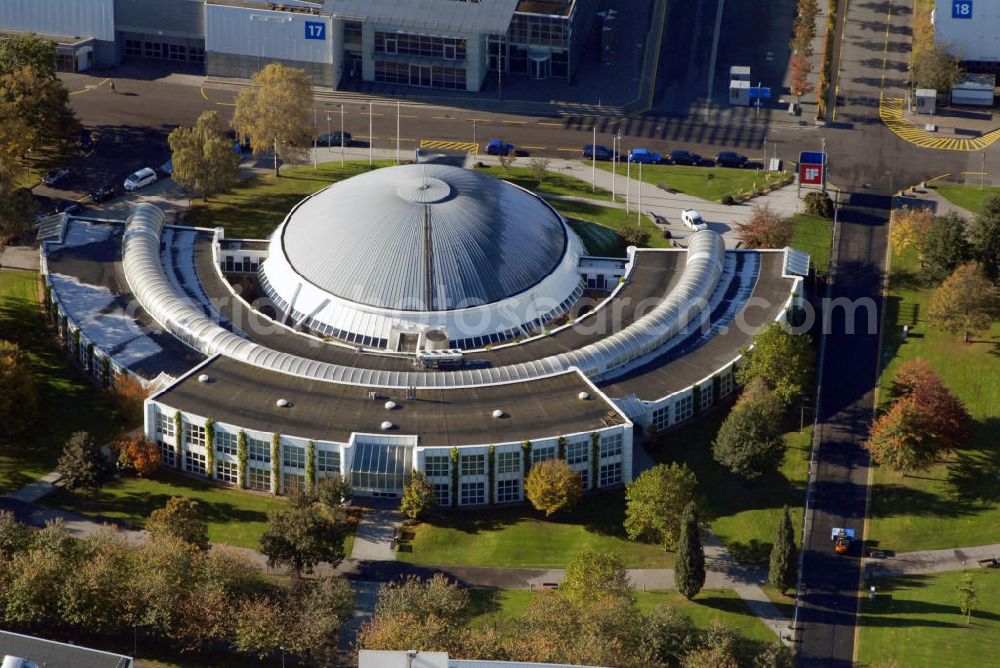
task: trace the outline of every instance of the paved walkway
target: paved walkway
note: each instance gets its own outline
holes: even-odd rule
[[[988,559],[1000,559],[1000,544],[936,550],[905,552],[886,557],[871,557],[865,560],[864,575],[868,579],[973,569],[983,567],[977,562]]]
[[[40,261],[38,248],[33,246],[0,246],[0,268],[38,271],[40,266]]]
[[[392,540],[400,521],[400,516],[398,512],[393,510],[376,510],[366,513],[362,518],[357,527],[351,558],[356,560],[367,561],[395,561],[395,553],[392,547]]]

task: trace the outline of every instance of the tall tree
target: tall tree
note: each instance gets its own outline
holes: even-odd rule
[[[580,474],[570,468],[565,460],[555,459],[544,461],[532,466],[525,480],[524,487],[526,496],[535,509],[544,511],[548,517],[557,512],[570,509],[577,504],[582,494],[582,480]]]
[[[921,258],[924,281],[930,285],[937,285],[958,267],[971,259],[971,248],[966,236],[966,225],[964,219],[954,213],[934,218],[933,223],[925,231],[920,242]]]
[[[782,516],[777,528],[774,544],[770,555],[769,572],[769,581],[779,592],[784,593],[795,586],[797,575],[797,563],[795,557],[795,538],[789,506],[786,504],[783,509]]]
[[[152,512],[146,527],[151,535],[165,534],[181,540],[201,550],[207,550],[209,546],[208,535],[208,527],[197,501],[183,497],[171,497],[164,508],[157,509]]]
[[[701,541],[701,528],[696,507],[693,501],[685,507],[681,520],[681,527],[674,573],[676,589],[690,601],[704,586],[706,576],[704,551]]]
[[[251,85],[238,95],[232,124],[239,135],[249,137],[252,150],[258,156],[270,151],[274,153],[274,175],[279,177],[279,158],[289,159],[301,156],[311,144],[316,131],[313,123],[312,112],[314,105],[310,79],[303,70],[284,66],[278,63],[271,63],[252,77]]]
[[[16,343],[0,340],[0,435],[13,436],[21,436],[35,422],[37,411],[37,391],[28,356]]]
[[[347,531],[346,524],[332,517],[316,504],[304,507],[269,513],[267,526],[260,540],[260,549],[268,558],[269,566],[283,565],[289,567],[296,577],[304,571],[310,571],[320,562],[335,562],[344,557],[344,541]]]
[[[762,378],[758,377],[753,379],[722,424],[712,444],[712,450],[715,460],[733,472],[747,479],[753,479],[778,468],[783,460],[786,448],[785,441],[779,428],[782,411],[781,404],[767,386]]]
[[[0,129],[0,249],[11,239],[20,236],[31,227],[37,209],[37,205],[31,192],[19,185],[24,169],[11,157],[4,155],[2,129]]]
[[[918,250],[922,247],[924,237],[934,222],[933,212],[927,208],[919,208],[915,209],[904,206],[892,212],[892,225],[890,229],[890,239],[895,253],[901,253],[912,247]]]
[[[418,519],[424,517],[433,509],[434,505],[433,487],[428,483],[424,474],[419,471],[413,471],[405,487],[400,506],[401,513],[409,519]]]
[[[55,77],[56,68],[57,48],[55,42],[45,39],[34,33],[29,33],[0,38],[0,75],[5,74],[30,65],[39,75],[51,78]]]
[[[917,387],[928,382],[936,376],[927,361],[923,358],[918,356],[900,364],[892,381],[890,390],[893,397],[898,398],[911,395]]]
[[[982,263],[987,273],[993,280],[997,280],[1000,275],[1000,195],[995,195],[986,199],[979,214],[975,216],[969,228],[970,237],[976,258]]]
[[[920,411],[912,396],[900,399],[893,403],[889,410],[874,422],[868,438],[864,444],[874,462],[880,465],[887,465],[897,470],[913,470],[923,468],[934,462],[938,453],[935,445],[921,429]]]
[[[624,527],[630,539],[648,541],[663,545],[666,550],[676,546],[680,531],[680,517],[685,507],[693,498],[697,481],[695,475],[683,464],[672,463],[658,465],[643,472],[626,486],[626,513]]]
[[[316,495],[320,503],[328,508],[332,509],[340,507],[347,503],[352,498],[353,490],[349,482],[339,474],[336,474],[320,479],[316,486]]]
[[[958,267],[931,296],[928,312],[932,322],[936,327],[952,333],[964,333],[964,342],[968,343],[970,336],[981,333],[989,328],[998,310],[998,297],[996,288],[976,264],[970,263]]]
[[[766,204],[762,206],[754,206],[749,221],[737,224],[737,235],[745,247],[753,249],[768,248],[783,248],[789,244],[793,233],[793,229],[791,221],[782,217]]]
[[[974,582],[972,573],[967,572],[963,573],[961,582],[957,587],[959,594],[959,606],[961,611],[966,617],[966,624],[971,624],[971,616],[975,609],[978,598],[978,592]]]
[[[336,650],[343,624],[350,619],[354,608],[354,596],[348,580],[338,577],[323,576],[315,579],[297,580],[293,586],[291,599],[291,609],[295,611],[296,619],[292,627],[294,631],[289,648],[302,656],[310,657],[318,662],[329,661]]]
[[[210,195],[227,190],[237,182],[240,156],[232,150],[232,141],[228,138],[216,111],[205,111],[198,118],[193,127],[178,127],[171,132],[168,139],[172,154],[173,168],[172,179],[200,194],[206,202]]]
[[[755,378],[760,377],[765,381],[780,401],[786,405],[799,398],[806,392],[810,385],[815,364],[815,355],[809,335],[794,335],[779,323],[772,323],[754,336],[752,348],[744,351],[744,363],[737,371],[737,381],[746,386]]]
[[[961,60],[947,52],[944,46],[934,41],[930,42],[921,48],[914,48],[911,56],[911,60],[914,82],[918,87],[933,89],[941,93],[949,91],[962,74]]]
[[[607,553],[599,553],[590,549],[585,549],[573,557],[566,566],[566,576],[560,588],[570,600],[582,604],[598,600],[608,596],[628,596],[629,590],[625,564],[619,555]]]
[[[88,492],[95,492],[110,477],[110,468],[106,459],[99,446],[87,432],[80,431],[72,434],[65,444],[63,452],[57,464],[57,470],[66,489],[73,491],[78,489]]]
[[[162,456],[158,445],[139,434],[132,434],[117,439],[113,448],[117,455],[118,464],[121,469],[131,472],[138,477],[149,477],[159,469],[162,463]]]
[[[79,148],[77,140],[80,124],[69,104],[68,92],[60,80],[37,72],[30,65],[0,75],[0,122],[6,123],[12,116],[20,121],[19,126],[23,135],[18,137],[17,145],[11,153],[23,160],[31,149],[37,154],[39,148],[48,148],[53,150],[61,160],[73,155]]]

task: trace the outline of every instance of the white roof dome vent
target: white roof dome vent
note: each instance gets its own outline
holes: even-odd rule
[[[394,424],[390,421],[383,421],[381,424],[381,428],[383,431],[387,431],[392,429],[394,428]]]
[[[498,419],[505,417],[506,415],[504,411],[500,409],[495,409],[492,413],[492,417]]]
[[[394,401],[390,400],[385,402],[384,407],[387,410],[393,410],[397,408],[397,404]]]
[[[211,379],[208,375],[203,373],[198,376],[197,380],[201,383],[207,383],[211,381]]]
[[[578,395],[578,399],[582,401],[590,400],[591,396],[588,392],[584,391],[580,391]]]
[[[290,405],[288,401],[284,398],[280,398],[275,401],[277,407],[283,408],[287,407]]]

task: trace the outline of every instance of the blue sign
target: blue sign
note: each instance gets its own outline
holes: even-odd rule
[[[325,40],[325,30],[326,24],[321,22],[307,21],[305,23],[305,39],[310,40]]]
[[[973,14],[973,0],[952,0],[952,19],[971,19]]]
[[[821,165],[825,163],[823,152],[800,152],[799,164]]]
[[[767,87],[751,87],[749,90],[749,97],[752,99],[771,99],[771,88]]]

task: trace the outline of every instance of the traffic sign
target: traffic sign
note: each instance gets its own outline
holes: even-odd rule
[[[818,164],[800,163],[800,184],[807,185],[823,185],[823,164]]]
[[[825,164],[824,153],[822,152],[809,152],[805,151],[800,153],[799,160],[800,164],[804,163],[813,164]]]
[[[767,87],[751,87],[749,90],[749,97],[752,99],[770,99],[772,95],[771,88]]]

